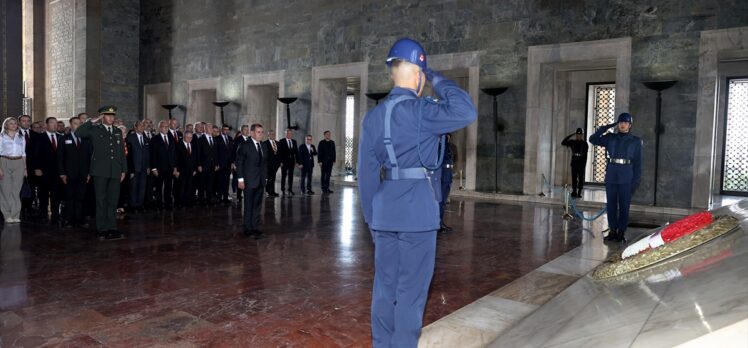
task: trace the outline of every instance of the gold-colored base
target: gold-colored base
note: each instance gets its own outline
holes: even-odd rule
[[[736,229],[740,223],[735,217],[729,216],[719,216],[709,225],[695,232],[670,243],[664,245],[655,249],[651,249],[625,259],[618,253],[601,264],[592,274],[592,278],[597,279],[604,279],[618,276],[654,265],[660,262],[692,249],[722,235]]]

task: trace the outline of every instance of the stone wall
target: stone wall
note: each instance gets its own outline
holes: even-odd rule
[[[164,82],[172,82],[172,101],[183,106],[188,104],[187,80],[219,77],[218,97],[242,103],[241,75],[251,73],[285,69],[286,95],[300,97],[292,110],[302,127],[309,127],[311,70],[313,66],[369,61],[369,91],[388,90],[389,86],[383,61],[390,45],[399,37],[409,36],[422,42],[430,54],[482,51],[480,77],[482,87],[502,85],[511,87],[498,99],[502,141],[499,150],[500,187],[502,192],[521,192],[523,184],[527,57],[527,46],[628,37],[632,37],[632,66],[630,108],[635,117],[634,132],[645,140],[644,179],[634,199],[638,203],[651,203],[652,191],[655,93],[644,88],[641,81],[675,78],[679,83],[663,95],[665,133],[661,137],[660,205],[690,207],[691,194],[689,186],[692,174],[695,127],[699,31],[748,25],[748,2],[737,0],[709,1],[568,1],[495,1],[485,0],[423,1],[413,0],[397,1],[262,1],[153,0],[141,2],[140,85]],[[491,98],[482,94],[479,99],[479,123],[477,157],[477,189],[492,189],[495,159]]]
[[[101,54],[100,77],[101,105],[107,105],[112,104],[118,106],[118,116],[130,121],[141,118],[139,74],[139,48],[140,42],[139,38],[140,0],[101,0]]]
[[[47,1],[46,60],[46,98],[47,104],[46,117],[69,118],[75,111],[74,77],[75,69],[74,61],[75,25],[75,0]]]

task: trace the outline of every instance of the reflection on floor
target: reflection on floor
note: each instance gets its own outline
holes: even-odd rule
[[[241,208],[229,206],[204,207],[128,216],[119,227],[129,235],[125,241],[99,242],[91,230],[63,230],[40,224],[25,223],[3,227],[0,255],[0,346],[25,346],[54,345],[79,346],[100,345],[118,347],[172,344],[206,346],[366,346],[370,343],[369,313],[373,244],[360,216],[355,188],[339,188],[334,195],[266,199],[263,229],[268,238],[258,241],[246,239],[241,233]],[[424,324],[429,324],[528,273],[598,235],[605,226],[573,223],[564,231],[560,210],[539,206],[484,203],[454,199],[448,208],[447,221],[456,232],[439,235],[436,269]]]
[[[740,229],[716,239],[673,259],[633,273],[603,281],[596,281],[586,276],[580,279],[501,335],[490,347],[670,347],[682,344],[701,347],[748,347],[748,262],[748,200],[737,204],[719,209],[714,214],[729,214],[737,217],[742,221]]]

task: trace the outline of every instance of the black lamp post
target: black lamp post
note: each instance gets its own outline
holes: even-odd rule
[[[228,105],[231,102],[227,101],[215,101],[214,100],[213,105],[220,108],[220,120],[221,124],[220,127],[224,127],[222,126],[225,125],[224,116],[224,107]]]
[[[368,98],[374,100],[376,104],[377,106],[380,100],[386,97],[389,93],[390,92],[371,92],[365,94]]]
[[[503,127],[500,123],[498,117],[498,111],[497,96],[503,94],[509,87],[496,87],[494,88],[486,88],[480,89],[485,93],[492,96],[493,104],[493,110],[495,141],[495,174],[495,192],[498,193],[499,191],[498,179],[499,175],[499,133],[503,131]]]
[[[659,164],[659,143],[660,135],[665,132],[661,124],[662,99],[661,94],[662,91],[671,87],[678,82],[674,80],[667,80],[665,81],[653,81],[643,82],[644,86],[652,90],[657,91],[656,108],[655,142],[655,156],[654,179],[654,194],[653,205],[656,206],[657,204],[658,170]]]
[[[161,106],[168,111],[169,115],[169,119],[170,121],[173,117],[172,114],[172,110],[178,106],[179,105],[173,104],[165,104]]]
[[[284,97],[282,98],[277,98],[279,99],[277,100],[286,105],[287,123],[287,128],[295,130],[298,130],[299,128],[298,124],[291,125],[291,121],[290,104],[296,101],[299,98],[293,97]]]

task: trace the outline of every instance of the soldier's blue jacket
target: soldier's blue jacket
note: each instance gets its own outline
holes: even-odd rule
[[[439,189],[434,187],[427,179],[380,180],[380,168],[391,168],[384,142],[384,121],[387,101],[385,101],[367,113],[362,124],[359,144],[358,167],[358,182],[361,205],[366,222],[372,230],[399,232],[418,232],[438,230],[440,225],[439,207],[437,198]],[[386,100],[395,99],[404,95],[409,95],[414,98],[405,100],[395,105],[391,117],[391,136],[399,168],[433,167],[437,164],[439,136],[465,127],[476,120],[477,113],[469,94],[460,88],[452,81],[445,79],[437,83],[434,90],[441,99],[437,101],[427,98],[417,98],[416,91],[398,87],[392,89]],[[418,148],[420,143],[421,159],[419,159]]]
[[[592,144],[605,147],[610,159],[628,159],[632,163],[626,165],[611,163],[607,164],[605,182],[611,184],[630,184],[637,186],[641,179],[642,167],[641,169],[642,146],[642,142],[640,138],[629,133],[610,133],[604,134],[608,129],[614,127],[615,124],[601,127],[588,139]]]

